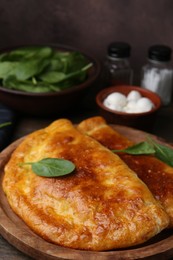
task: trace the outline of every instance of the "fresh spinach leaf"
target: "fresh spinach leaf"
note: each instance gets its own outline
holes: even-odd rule
[[[2,128],[6,126],[11,125],[11,122],[4,122],[6,123],[1,123],[0,126],[0,128]]]
[[[0,75],[1,85],[7,88],[23,91],[40,93],[45,92],[59,91],[77,85],[81,83],[86,79],[87,75],[87,70],[92,66],[91,62],[89,65],[86,58],[81,53],[77,52],[71,52],[57,51],[54,49],[46,46],[44,47],[37,47],[19,48],[13,51],[5,53],[0,55]]]
[[[173,167],[173,148],[170,147],[166,145],[161,144],[155,141],[153,138],[149,137],[148,136],[147,141],[146,141],[138,143],[125,149],[119,150],[112,150],[112,152],[119,153],[125,153],[133,155],[153,155],[157,158],[165,163],[170,166]]]
[[[42,59],[44,59],[51,58],[53,54],[53,49],[49,47],[38,47],[36,48],[35,49],[35,53],[33,54],[33,58]],[[24,57],[28,59],[29,58],[29,54],[28,53],[27,57]]]
[[[44,93],[52,91],[57,91],[58,89],[59,88],[55,88],[53,85],[49,84],[45,84],[44,82],[38,82],[32,78],[32,80],[30,81],[21,81],[15,78],[17,77],[14,76],[10,76],[3,81],[3,85],[10,89],[16,89],[20,91],[28,92],[39,93]]]
[[[0,62],[0,78],[2,79],[7,77],[10,73],[10,72],[14,70],[19,63],[18,62],[14,62],[4,61],[5,62]]]
[[[155,152],[155,156],[162,161],[169,165],[173,167],[173,149],[171,147],[161,144],[157,142],[153,139],[152,138],[148,138],[148,142],[152,144],[150,145],[153,145]]]
[[[47,65],[48,67],[49,61],[47,59],[43,61],[44,60],[39,59],[35,59],[33,60],[27,61],[22,61],[15,66],[10,72],[8,75],[12,75],[16,76],[17,79],[22,80],[26,80],[30,78],[35,75],[39,74]]]
[[[67,76],[63,73],[61,72],[51,71],[47,71],[49,72],[45,73],[38,78],[41,78],[42,81],[50,83],[57,83],[65,79],[66,77]]]
[[[82,76],[80,75],[84,73],[83,72],[87,71],[89,68],[93,66],[93,65],[94,64],[90,63],[88,64],[79,70],[73,72],[66,75],[66,76],[63,80],[71,79],[77,76]]]
[[[63,159],[57,158],[45,158],[37,162],[31,162],[21,163],[20,166],[28,164],[29,166],[30,164],[34,173],[40,176],[47,177],[56,177],[63,176],[69,174],[73,172],[75,168],[75,166],[71,161]]]
[[[80,82],[80,79],[84,80],[82,79],[84,78],[86,74],[85,75],[85,70],[90,69],[88,68],[92,66],[92,63],[91,63],[77,71],[67,74],[66,74],[59,72],[53,72],[53,71],[45,73],[42,75],[40,75],[41,80],[49,83],[57,83],[61,82],[65,80],[69,80],[70,78],[70,80],[74,79],[74,78]],[[71,85],[73,85],[73,80],[72,83]]]
[[[64,72],[64,66],[61,60],[57,58],[58,59],[53,58],[49,60],[51,61],[50,62],[49,66],[45,72],[45,74],[48,70],[48,72],[52,71],[65,73]]]
[[[1,54],[0,59],[0,60],[11,61],[20,61],[28,59],[43,58],[47,58],[51,56],[52,56],[53,52],[52,48],[48,47],[22,47],[15,50],[5,53]]]
[[[121,152],[134,155],[149,154],[153,154],[155,153],[155,149],[153,147],[150,143],[143,141],[145,142],[141,142],[127,148],[122,150],[111,150],[114,152]]]

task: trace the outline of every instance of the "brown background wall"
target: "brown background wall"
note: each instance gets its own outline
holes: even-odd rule
[[[157,43],[162,44],[166,44],[173,48],[173,1],[169,0],[0,0],[0,48],[14,45],[32,43],[59,43],[76,47],[93,55],[102,62],[106,54],[106,49],[108,44],[113,41],[126,41],[130,43],[132,47],[132,55],[131,62],[135,70],[135,75],[136,81],[138,81],[139,69],[146,60],[147,50],[150,45]]]

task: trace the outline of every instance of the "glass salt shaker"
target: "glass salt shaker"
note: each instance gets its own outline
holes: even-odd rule
[[[172,68],[170,64],[171,58],[171,53],[172,51],[170,47],[163,45],[152,45],[148,50],[148,63],[142,67],[141,83],[141,87],[148,89],[158,94],[160,97],[164,106],[169,105],[171,101],[172,96],[173,72]]]
[[[130,85],[132,84],[133,76],[133,71],[130,65],[130,64],[129,60],[131,51],[131,47],[128,43],[124,42],[112,42],[108,47],[107,51],[107,55],[105,63],[106,77],[106,84],[107,86],[116,85]]]

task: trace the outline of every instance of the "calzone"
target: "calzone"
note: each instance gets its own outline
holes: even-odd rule
[[[138,176],[149,188],[157,200],[159,200],[164,207],[166,211],[170,218],[170,223],[169,227],[173,227],[173,168],[169,166],[155,157],[150,155],[134,155],[119,153],[120,158],[134,171],[136,172]],[[101,117],[94,117],[83,121],[79,124],[78,129],[92,137],[111,150],[114,149],[121,150],[133,145],[134,143],[126,137],[118,132],[106,123],[106,121]]]
[[[77,249],[94,250],[107,250],[128,247],[142,243],[154,236],[167,227],[169,223],[169,219],[159,202],[157,202],[147,187],[127,165],[116,155],[92,138],[79,132],[68,119],[59,119],[44,129],[38,130],[32,133],[25,138],[13,153],[5,168],[5,173],[3,181],[3,188],[12,209],[33,231],[47,241],[66,247]],[[75,165],[75,170],[71,174],[64,176],[51,178],[38,176],[32,170],[30,165],[21,166],[23,162],[35,162],[44,158],[63,158],[72,161]]]

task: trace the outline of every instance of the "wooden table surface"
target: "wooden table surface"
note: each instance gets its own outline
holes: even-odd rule
[[[163,108],[159,113],[156,119],[156,121],[153,128],[153,134],[158,136],[162,138],[168,142],[173,143],[173,105],[171,105],[171,106]],[[24,116],[26,117],[19,117],[16,122],[16,126],[14,130],[13,136],[11,137],[12,141],[14,141],[23,136],[33,131],[48,125],[51,122],[56,118],[40,118],[28,117]],[[31,260],[32,258],[26,255],[15,248],[11,245],[0,235],[0,259],[7,260]],[[75,124],[86,118],[91,116],[98,115],[98,112],[96,112],[90,111],[84,114],[83,113],[71,115],[68,118],[72,120]]]

